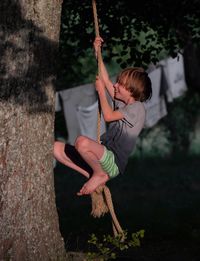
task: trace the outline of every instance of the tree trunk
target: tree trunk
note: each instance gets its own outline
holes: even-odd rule
[[[44,260],[66,260],[65,246],[59,230],[58,217],[55,202],[52,148],[54,137],[53,129],[54,123],[54,90],[52,82],[55,76],[55,65],[59,36],[61,9],[61,0],[5,0],[0,2],[0,123],[0,164],[1,168],[0,179],[0,260]]]

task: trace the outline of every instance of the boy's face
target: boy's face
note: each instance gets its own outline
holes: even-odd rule
[[[116,99],[120,100],[125,101],[129,98],[131,97],[131,92],[130,94],[129,90],[126,89],[125,86],[117,82],[118,83],[116,83],[113,85],[115,92],[114,91],[115,95],[114,94],[115,99]]]

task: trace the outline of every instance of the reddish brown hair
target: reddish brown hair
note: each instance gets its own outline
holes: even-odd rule
[[[150,79],[148,75],[144,70],[143,68],[137,67],[132,67],[124,69],[117,77],[117,82],[122,85],[128,90],[130,91],[132,97],[136,100],[143,102],[151,98],[152,94],[151,80]]]

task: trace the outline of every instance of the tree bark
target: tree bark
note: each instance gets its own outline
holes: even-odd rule
[[[53,129],[54,125],[54,95],[53,80],[55,76],[55,65],[59,37],[61,8],[61,0],[5,0],[0,2],[0,123],[0,164],[1,168],[0,179],[0,260],[44,260],[66,260],[65,246],[59,230],[58,217],[55,202],[53,171],[53,156],[52,152],[54,137]]]

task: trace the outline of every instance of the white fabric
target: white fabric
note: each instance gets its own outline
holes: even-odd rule
[[[95,106],[97,99],[97,95],[96,90],[93,84],[87,84],[69,89],[64,90],[59,92],[62,101],[63,107],[66,126],[68,133],[68,137],[67,142],[73,146],[77,136],[81,135],[85,135],[89,137],[95,137],[97,131],[93,129],[95,129],[97,125],[97,110],[90,109],[90,106]],[[91,121],[91,124],[87,123]],[[95,121],[92,123],[93,119]],[[88,129],[86,132],[86,127]],[[78,112],[77,110],[78,107]]]
[[[172,102],[174,98],[176,98],[182,96],[187,89],[185,78],[184,66],[183,55],[179,54],[178,53],[178,57],[174,58],[172,58],[170,57],[164,60],[160,61],[159,65],[163,66],[163,72],[168,83],[168,89],[166,92],[166,94],[168,102]]]
[[[164,95],[160,96],[161,90],[161,69],[162,68],[158,67],[148,74],[151,80],[152,84],[152,98],[146,102],[144,104],[146,111],[146,117],[145,124],[145,128],[149,128],[154,126],[158,121],[166,115],[167,115],[166,105],[164,97]]]
[[[58,112],[62,110],[60,98],[60,96],[59,92],[56,92],[55,101],[55,112]]]
[[[79,125],[81,134],[86,136],[92,139],[97,140],[97,132],[98,114],[98,100],[92,105],[87,107],[79,106],[78,106],[76,111],[78,122],[79,120]],[[106,129],[105,121],[104,120],[102,115],[101,114],[100,131],[100,135],[104,133]]]

